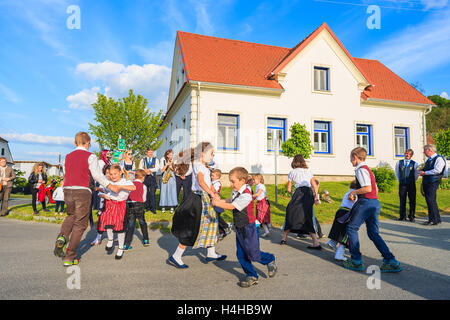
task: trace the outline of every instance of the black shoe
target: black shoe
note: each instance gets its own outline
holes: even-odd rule
[[[281,240],[280,245],[282,245],[286,244],[286,240]]]
[[[422,223],[422,225],[429,225],[433,223],[431,221],[427,221],[427,222]]]
[[[113,253],[114,249],[114,242],[113,245],[110,247],[109,248],[106,244],[105,249],[106,250],[108,255],[111,255]]]
[[[401,217],[396,220],[400,221],[406,221],[406,217]]]
[[[432,225],[432,226],[440,224],[442,222],[433,222],[429,224]]]
[[[307,246],[308,249],[317,250],[321,250],[322,249],[321,245],[317,246]]]
[[[415,218],[410,216],[408,218],[410,222],[415,222]]]

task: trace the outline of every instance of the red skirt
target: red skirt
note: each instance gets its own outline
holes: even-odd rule
[[[105,231],[109,228],[113,228],[114,231],[119,232],[123,231],[124,225],[124,219],[126,211],[126,201],[115,201],[111,200],[105,202],[105,206],[103,211],[98,222],[98,231]]]
[[[257,202],[256,207],[257,215],[257,219],[260,223],[264,223],[268,224],[271,223],[270,220],[270,207],[268,202],[266,198],[263,199],[258,201]]]

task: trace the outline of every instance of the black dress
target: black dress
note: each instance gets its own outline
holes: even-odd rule
[[[285,230],[290,230],[290,232],[299,233],[315,233],[313,222],[313,213],[314,197],[312,189],[309,187],[297,187],[286,209],[286,213]]]
[[[172,222],[172,234],[176,236],[181,244],[187,246],[193,246],[197,238],[200,227],[200,223],[202,214],[202,207],[201,195],[193,192],[191,192],[189,196],[185,197],[182,202],[175,211]]]
[[[328,237],[331,239],[336,241],[336,242],[345,244],[346,240],[346,229],[347,223],[343,223],[339,222],[340,219],[350,212],[350,209],[341,207],[342,208],[339,208],[335,215],[335,217]]]

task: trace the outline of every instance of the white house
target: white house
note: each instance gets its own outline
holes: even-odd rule
[[[13,166],[14,162],[13,159],[9,146],[8,141],[0,137],[0,157],[5,157],[7,161],[7,165],[9,166]]]
[[[58,176],[59,174],[59,165],[51,164],[44,161],[27,161],[15,160],[13,168],[25,172],[25,173],[23,177],[27,179],[30,175],[32,171],[35,164],[40,162],[44,164],[46,173],[49,176]],[[62,171],[61,169],[61,173],[62,175]]]
[[[368,166],[376,166],[381,162],[388,163],[393,167],[408,147],[416,151],[414,157],[419,163],[423,161],[422,148],[426,138],[425,115],[435,104],[378,61],[352,57],[328,26],[324,23],[294,48],[286,48],[213,37],[178,31],[175,43],[172,72],[167,111],[164,118],[167,125],[162,135],[162,152],[170,148],[176,152],[187,147],[192,147],[201,141],[211,141],[215,147],[215,160],[221,170],[226,173],[235,166],[244,166],[252,173],[259,172],[268,176],[270,184],[274,171],[274,136],[283,142],[290,137],[289,127],[295,123],[304,124],[310,133],[314,151],[309,161],[309,165],[315,175],[322,179],[347,179],[355,173],[349,161],[349,153],[355,146],[364,146],[368,151]],[[277,169],[284,178],[290,170],[291,159],[279,155]]]

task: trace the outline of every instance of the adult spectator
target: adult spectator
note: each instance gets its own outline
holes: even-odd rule
[[[129,173],[133,180],[134,180],[134,176],[136,169],[135,162],[134,164],[132,150],[126,150],[124,154],[124,159],[120,161],[120,163],[119,164],[122,169],[127,171]]]
[[[418,165],[415,161],[411,159],[414,153],[412,149],[407,149],[404,155],[404,159],[398,161],[395,168],[395,174],[399,183],[400,212],[400,216],[398,220],[402,221],[406,220],[406,200],[408,196],[409,202],[409,213],[408,217],[411,222],[414,222],[415,218],[416,198],[416,180],[418,179],[419,173],[417,169]]]
[[[11,191],[13,186],[13,182],[16,176],[12,167],[7,167],[7,161],[5,157],[0,157],[0,202],[1,200],[0,216],[5,216],[7,212],[8,208],[8,202]]]
[[[428,209],[428,221],[423,224],[425,225],[436,225],[442,222],[441,221],[439,211],[436,198],[438,189],[444,173],[446,169],[446,163],[443,157],[437,154],[435,145],[429,144],[424,146],[424,153],[428,158],[426,162],[423,171],[420,171],[419,174],[422,178],[423,189]]]
[[[162,213],[164,213],[166,207],[169,207],[172,214],[174,211],[174,209],[178,204],[177,197],[177,193],[175,173],[173,165],[173,152],[171,148],[165,152],[164,156],[161,160],[161,167],[160,171],[162,174],[162,178],[160,190],[160,202],[159,204],[162,209]]]
[[[157,186],[156,175],[160,167],[160,163],[158,159],[154,155],[154,151],[152,148],[148,148],[147,152],[147,156],[140,161],[139,165],[139,169],[143,169],[146,173],[146,177],[143,184],[147,186],[146,210],[150,210],[154,214],[156,214],[156,194],[155,196]]]
[[[47,182],[47,176],[45,172],[44,165],[44,163],[40,162],[34,165],[32,172],[29,177],[28,180],[29,183],[31,188],[32,198],[32,207],[35,215],[39,214],[36,207],[37,197],[37,195],[39,191],[39,187]],[[45,198],[43,202],[41,202],[43,211],[46,212],[50,212],[46,208]]]

